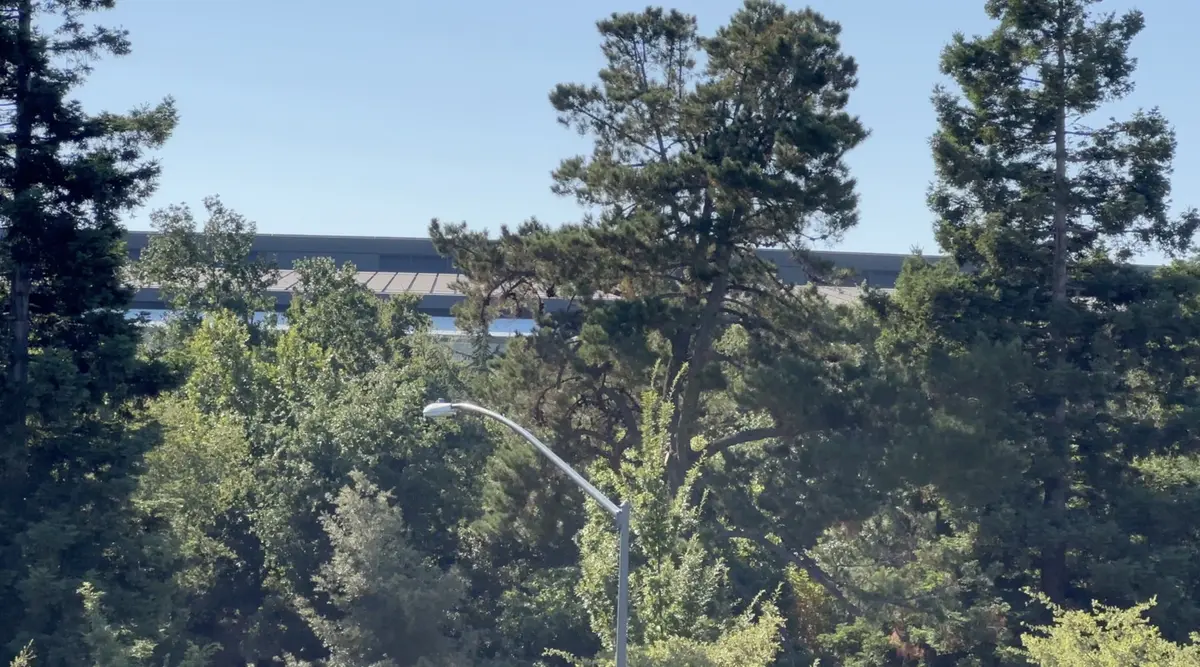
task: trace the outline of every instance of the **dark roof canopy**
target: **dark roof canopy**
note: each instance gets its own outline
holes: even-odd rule
[[[330,257],[340,264],[354,263],[361,281],[381,296],[405,292],[422,294],[422,309],[435,314],[448,313],[452,305],[463,298],[451,287],[459,278],[458,272],[449,259],[438,254],[429,238],[295,235],[262,234],[256,237],[253,247],[255,255],[273,257],[282,271],[280,280],[270,291],[275,293],[280,307],[286,307],[295,278],[291,270],[296,260],[312,257]],[[874,287],[892,288],[908,255],[827,251],[815,251],[814,255],[836,267],[853,271],[852,284],[866,283]],[[806,275],[788,251],[765,249],[759,255],[779,266],[782,279],[799,284],[806,282]],[[164,307],[154,286],[143,286],[136,294],[134,308],[141,310],[156,310]],[[147,232],[128,232],[127,245],[131,257],[138,258],[152,235]],[[854,288],[822,288],[834,298],[850,298]]]

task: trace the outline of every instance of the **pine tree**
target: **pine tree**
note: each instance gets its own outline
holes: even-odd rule
[[[6,158],[0,161],[0,271],[3,317],[0,392],[0,558],[5,571],[0,578],[0,650],[13,655],[32,639],[39,665],[76,664],[88,654],[79,639],[83,600],[75,593],[88,577],[111,596],[115,624],[152,616],[157,606],[149,599],[136,600],[159,575],[143,557],[142,529],[127,513],[130,476],[145,440],[127,433],[129,401],[143,388],[136,359],[137,329],[124,315],[131,296],[123,276],[124,251],[120,215],[141,203],[154,188],[159,167],[143,153],[166,140],[177,120],[170,100],[126,114],[88,114],[68,96],[83,83],[96,57],[127,54],[130,45],[125,32],[86,24],[90,12],[113,7],[113,0],[9,0],[0,4],[0,99],[4,104]]]
[[[800,436],[853,424],[840,375],[845,355],[824,353],[846,340],[845,326],[814,292],[784,283],[759,248],[786,248],[819,279],[826,276],[808,252],[812,245],[836,239],[857,222],[857,197],[844,158],[868,133],[845,106],[857,82],[855,61],[840,50],[840,26],[811,10],[792,11],[778,3],[750,0],[710,37],[701,36],[693,16],[657,9],[614,15],[598,23],[605,63],[597,84],[560,84],[549,96],[562,124],[592,139],[591,154],[564,160],[553,174],[553,191],[575,199],[585,212],[583,221],[553,229],[533,219],[497,237],[434,221],[430,229],[435,243],[466,274],[468,299],[457,314],[465,328],[476,327],[502,312],[537,317],[540,326],[532,336],[509,342],[503,357],[493,362],[480,397],[544,430],[566,460],[583,465],[598,461],[613,471],[642,444],[643,391],[652,388],[671,406],[672,423],[660,445],[667,494],[677,491],[700,461],[719,459],[737,469],[738,497],[790,480],[818,478],[829,484],[847,469],[814,471],[809,446],[840,450],[851,469],[868,459],[838,438],[802,444]],[[800,554],[824,528],[827,513],[805,517],[804,490],[792,484],[773,506],[792,510],[771,513],[741,497],[705,508],[725,515],[762,548],[820,570]],[[754,461],[783,459],[762,478]],[[765,454],[768,445],[792,452],[791,458]],[[557,512],[569,526],[575,506]],[[550,299],[567,301],[568,309],[552,310]],[[785,548],[772,540],[786,531]],[[839,499],[855,495],[842,486]]]
[[[705,392],[723,385],[719,341],[730,328],[745,327],[758,343],[778,332],[769,315],[787,308],[808,312],[812,301],[779,281],[774,266],[759,257],[757,248],[775,245],[794,249],[802,261],[813,242],[836,237],[857,222],[854,182],[847,174],[843,158],[867,133],[844,108],[856,82],[854,61],[838,49],[840,26],[811,11],[792,12],[775,3],[751,0],[714,37],[702,39],[691,16],[659,10],[617,15],[598,23],[607,65],[600,73],[601,85],[560,84],[550,96],[562,123],[594,138],[593,155],[565,160],[554,174],[554,189],[597,214],[555,230],[533,220],[493,241],[461,224],[430,226],[434,241],[467,274],[470,299],[459,315],[470,325],[504,311],[531,313],[542,320],[541,333],[510,348],[513,365],[535,360],[574,367],[564,374],[550,367],[542,377],[524,376],[523,382],[555,382],[528,411],[556,431],[556,443],[587,441],[592,448],[611,449],[609,434],[620,432],[612,458],[637,441],[639,388],[662,357],[667,361],[655,378],[676,406],[676,425],[665,453],[670,478],[677,487],[699,456],[690,443],[706,429]],[[568,299],[574,307],[566,312],[546,312],[545,298]],[[737,429],[737,424],[715,423],[712,430]],[[737,440],[763,439],[757,431]],[[702,71],[695,64],[702,55],[708,60]]]
[[[1180,547],[1154,525],[1130,523],[1130,511],[1146,482],[1137,460],[1191,449],[1185,433],[1194,423],[1193,399],[1175,390],[1192,370],[1188,357],[1196,323],[1185,304],[1196,284],[1181,273],[1156,275],[1130,264],[1137,251],[1154,248],[1173,255],[1189,249],[1200,219],[1194,210],[1172,215],[1169,172],[1176,142],[1167,121],[1156,110],[1139,111],[1126,120],[1099,121],[1105,105],[1125,97],[1134,87],[1130,43],[1145,25],[1142,13],[1096,14],[1093,0],[990,0],[984,7],[997,24],[992,33],[971,39],[958,34],[944,52],[941,66],[960,91],[938,88],[933,98],[939,125],[932,143],[938,179],[930,193],[938,241],[953,261],[937,268],[917,260],[901,276],[885,338],[920,361],[931,404],[944,430],[928,443],[923,459],[943,494],[979,522],[975,554],[984,570],[1001,567],[998,584],[1018,610],[1026,606],[1018,590],[1029,585],[1060,605],[1082,604],[1095,595],[1131,596],[1171,588],[1178,572],[1129,570],[1136,548],[1112,537],[1134,531],[1165,550]]]
[[[719,376],[716,345],[724,330],[733,325],[764,328],[755,308],[795,301],[791,288],[778,282],[774,267],[755,254],[759,247],[783,246],[803,255],[813,242],[836,238],[857,222],[854,181],[848,176],[843,156],[867,136],[859,121],[844,109],[856,82],[855,61],[839,51],[840,26],[809,10],[792,12],[777,3],[751,0],[713,38],[700,37],[694,17],[655,9],[612,17],[598,23],[606,63],[599,85],[563,84],[550,94],[561,123],[593,138],[593,155],[566,159],[555,172],[553,189],[599,215],[555,231],[533,220],[512,233],[505,228],[496,244],[460,225],[433,224],[430,232],[440,250],[452,254],[471,280],[474,300],[463,312],[469,324],[500,309],[526,309],[540,314],[539,297],[556,295],[574,301],[584,315],[561,315],[555,329],[566,339],[580,333],[581,355],[594,357],[600,368],[616,353],[640,380],[661,355],[669,360],[658,379],[686,376],[670,389],[679,419],[667,453],[670,477],[677,486],[697,457],[689,444],[704,423],[702,394]],[[591,378],[579,390],[602,411],[622,416],[606,423],[637,433],[630,409],[637,397]],[[620,302],[605,301],[600,295],[620,295]]]

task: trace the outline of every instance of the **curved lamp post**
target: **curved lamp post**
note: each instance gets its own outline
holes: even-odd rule
[[[473,413],[490,418],[503,424],[530,443],[615,518],[619,533],[618,590],[615,651],[617,667],[627,667],[628,591],[631,505],[627,500],[619,506],[603,494],[530,432],[499,413],[468,403],[437,402],[426,406],[422,414],[427,418],[438,418],[451,416],[459,412]]]

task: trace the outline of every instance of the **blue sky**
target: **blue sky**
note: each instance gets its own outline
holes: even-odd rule
[[[184,201],[196,207],[211,193],[257,222],[260,232],[423,237],[433,216],[493,229],[534,216],[552,224],[578,218],[574,203],[549,193],[549,173],[561,158],[587,150],[583,139],[556,124],[546,95],[558,81],[591,81],[601,64],[594,22],[612,12],[645,8],[646,0],[438,0],[321,0],[123,0],[102,20],[129,28],[135,51],[125,58],[101,62],[81,97],[90,109],[120,110],[172,94],[181,110],[181,126],[161,155],[165,173],[150,209]],[[924,194],[933,172],[926,142],[934,126],[928,97],[938,75],[937,55],[955,30],[976,34],[988,28],[981,0],[813,0],[811,6],[844,25],[844,49],[859,61],[861,83],[850,104],[874,134],[849,160],[860,185],[862,221],[837,247],[855,251],[904,252],[915,246],[935,250]],[[1123,109],[1158,105],[1177,127],[1179,143],[1175,182],[1178,205],[1200,205],[1200,76],[1200,43],[1190,39],[1200,19],[1197,0],[1107,0],[1100,7],[1117,11],[1136,5],[1146,13],[1148,26],[1134,47],[1140,62],[1137,90]],[[741,5],[739,0],[689,0],[672,5],[697,15],[703,32],[711,32]],[[148,229],[148,208],[129,221],[132,229]]]

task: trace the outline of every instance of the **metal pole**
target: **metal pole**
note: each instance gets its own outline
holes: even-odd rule
[[[619,533],[618,592],[616,622],[617,626],[615,647],[616,667],[628,667],[627,644],[629,593],[629,567],[631,504],[628,499],[618,506],[589,482],[530,432],[506,417],[494,411],[469,403],[452,403],[438,402],[425,407],[426,417],[441,417],[460,411],[473,413],[490,418],[502,423],[531,444],[615,518]]]
[[[616,667],[628,667],[627,649],[629,578],[630,526],[631,516],[631,503],[627,500],[622,503],[616,517],[619,533],[618,588],[616,623]]]
[[[510,419],[494,411],[469,403],[451,403],[447,405],[455,410],[473,413],[488,417],[505,425],[535,447],[558,468],[614,517],[619,515],[620,509],[616,504],[596,488],[580,474],[553,452],[547,445],[542,442],[530,432]]]

